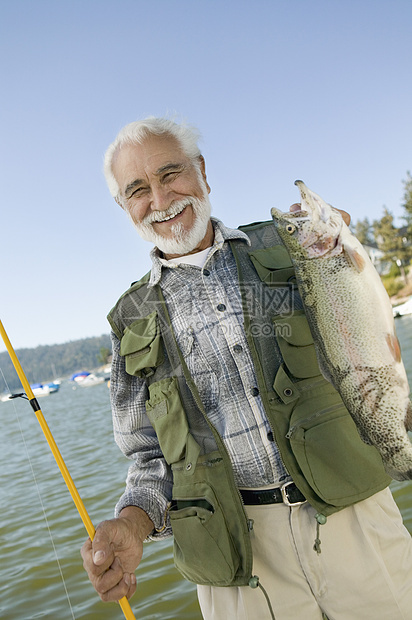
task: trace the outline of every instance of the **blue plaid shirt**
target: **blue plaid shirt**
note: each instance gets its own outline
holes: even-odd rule
[[[241,488],[256,488],[280,483],[290,479],[281,460],[276,444],[272,438],[271,431],[257,387],[257,380],[243,325],[242,305],[236,265],[228,240],[237,239],[244,243],[250,243],[246,233],[226,228],[220,221],[212,218],[216,237],[203,268],[188,264],[177,265],[160,259],[156,247],[151,252],[152,268],[149,286],[160,284],[167,305],[175,335],[210,420],[220,434],[231,459],[236,483]],[[145,402],[149,395],[144,381],[125,373],[123,357],[119,356],[120,342],[113,333],[113,358],[111,384],[112,404],[115,439],[122,451],[135,461],[129,469],[126,490],[116,507],[116,515],[126,505],[138,505],[148,513],[157,528],[161,528],[167,504],[171,497],[172,478],[170,470],[163,458],[153,429],[145,413]]]

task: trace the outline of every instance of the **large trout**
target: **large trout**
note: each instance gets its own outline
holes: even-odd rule
[[[412,406],[409,399],[409,386],[396,335],[391,304],[380,278],[359,241],[350,232],[339,212],[306,187],[302,181],[295,181],[301,193],[301,207],[299,211],[284,213],[272,208],[273,221],[290,254],[295,269],[298,286],[314,341],[318,360],[322,374],[337,390],[356,424],[362,439],[379,450],[387,473],[397,480],[412,479],[412,445],[406,431],[412,430]]]

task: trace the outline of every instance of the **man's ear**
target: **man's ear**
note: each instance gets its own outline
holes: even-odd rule
[[[120,200],[119,196],[115,196],[114,199],[117,204],[123,209],[124,209],[124,207],[121,200]]]
[[[205,164],[205,160],[203,156],[201,154],[199,157],[200,167],[201,173],[207,188],[208,193],[212,192],[211,191],[211,189],[207,181],[206,170]]]

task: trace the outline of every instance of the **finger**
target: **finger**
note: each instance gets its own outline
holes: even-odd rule
[[[95,574],[96,567],[93,561],[93,557],[92,544],[90,537],[83,545],[80,550],[81,556],[83,560],[83,565],[90,578]]]
[[[103,601],[117,601],[124,596],[130,598],[136,590],[136,578],[134,573],[124,573],[120,560],[116,557],[112,565],[95,583],[95,588]]]
[[[128,600],[132,597],[136,590],[136,579],[134,574],[125,574],[123,579],[115,586],[103,594],[100,595],[101,599],[106,602],[113,601],[118,601],[125,596]]]
[[[124,577],[124,571],[120,559],[117,557],[115,557],[114,561],[108,569],[103,573],[101,575],[98,580],[98,588],[100,592],[105,592],[110,590],[119,584]]]
[[[107,521],[100,524],[97,528],[92,544],[92,557],[95,567],[99,567],[102,571],[106,570],[112,565],[114,558],[113,544],[112,544],[115,533],[111,522]]]
[[[81,555],[84,561],[88,561],[92,554],[92,545],[91,540],[89,537],[82,546],[80,550]]]
[[[128,585],[128,590],[125,596],[129,599],[132,597],[136,590],[137,585],[135,573],[125,573],[124,578],[126,585]]]
[[[345,223],[345,224],[349,226],[351,221],[351,216],[345,211],[338,209],[337,209],[340,213]],[[297,203],[294,203],[294,204],[290,206],[289,211],[293,213],[301,210],[301,204]]]
[[[345,224],[349,226],[349,225],[351,221],[351,216],[345,211],[338,209],[341,215],[343,220],[344,220]]]

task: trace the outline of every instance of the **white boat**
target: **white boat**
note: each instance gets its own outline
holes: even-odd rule
[[[105,381],[104,377],[97,376],[92,373],[91,373],[81,381],[78,383],[83,387],[88,387],[90,386],[99,384],[104,382]]]
[[[71,377],[71,381],[74,381],[78,385],[82,387],[87,387],[103,383],[105,380],[105,378],[88,372],[79,372],[81,373],[76,373]]]
[[[35,397],[45,396],[58,391],[60,387],[60,383],[54,382],[45,384],[37,383],[30,386]]]
[[[412,314],[412,295],[406,302],[397,306],[393,307],[393,316],[396,318],[401,316],[408,315]]]

